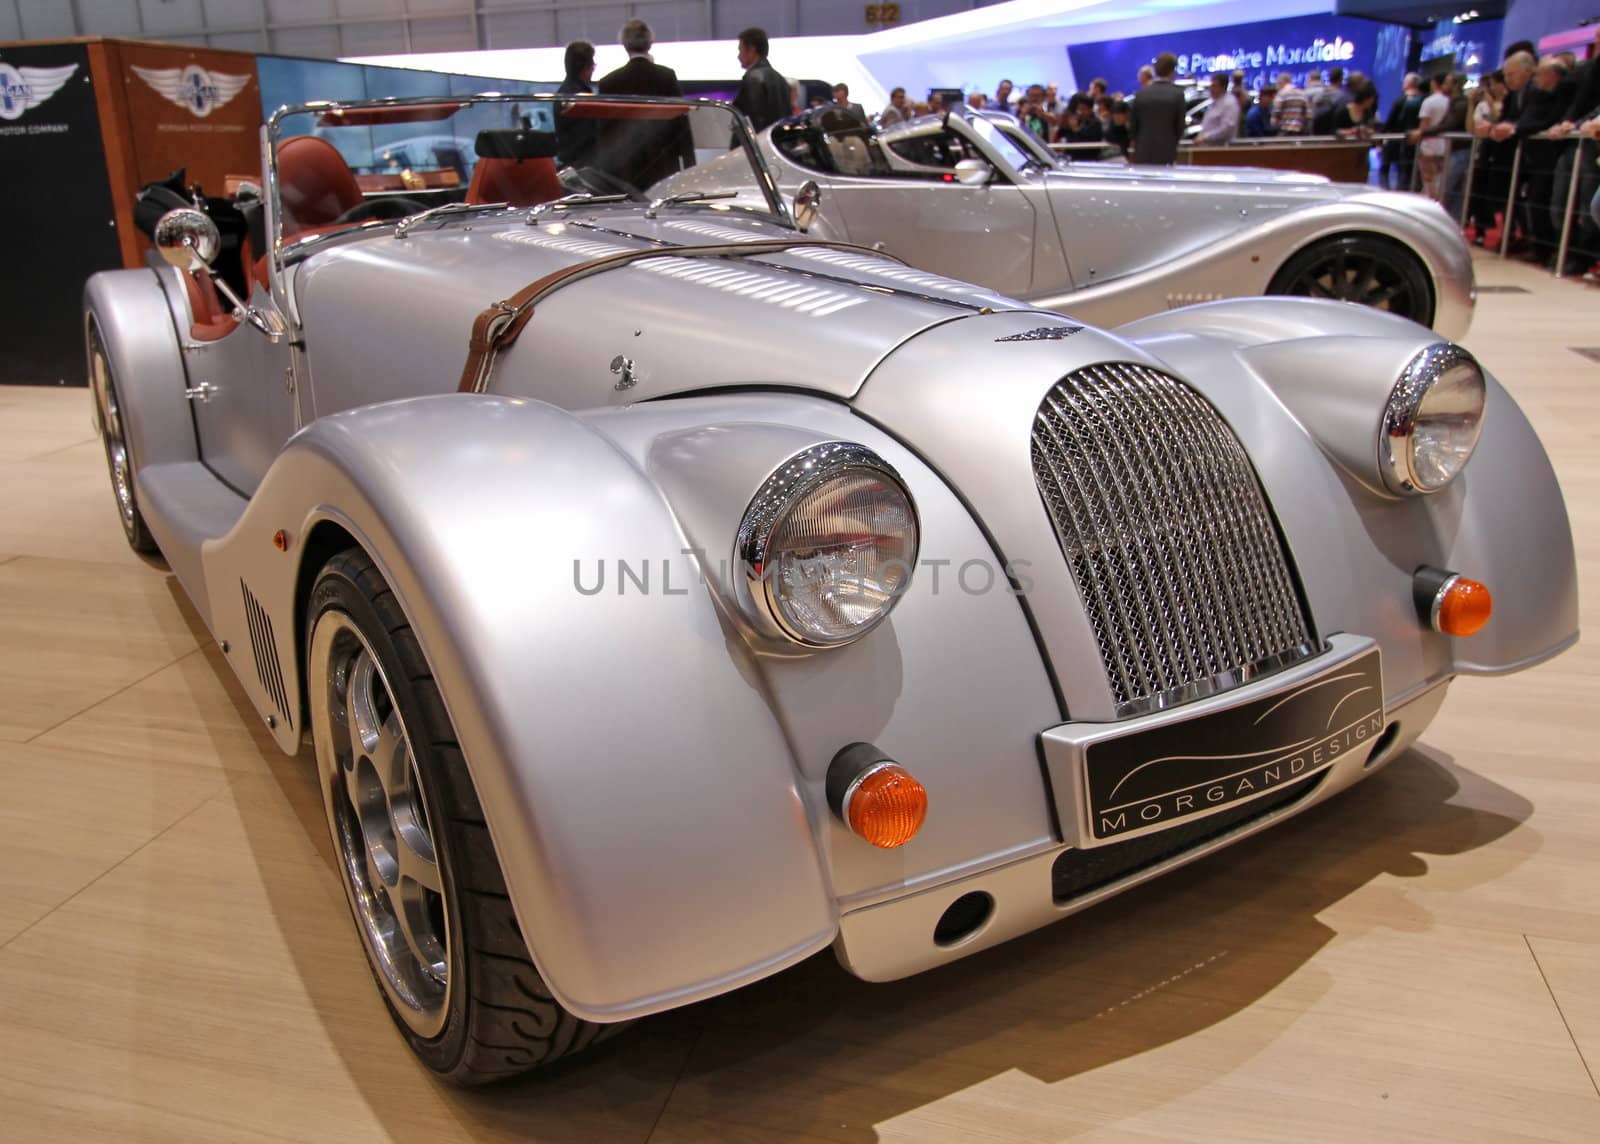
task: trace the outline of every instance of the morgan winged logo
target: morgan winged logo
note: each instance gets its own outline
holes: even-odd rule
[[[170,102],[186,109],[197,117],[203,118],[232,101],[249,82],[251,76],[210,72],[197,65],[191,64],[183,68],[156,69],[132,66],[131,70],[153,89]]]
[[[29,110],[39,106],[55,94],[78,69],[78,64],[49,68],[26,67],[18,68],[0,62],[0,119],[16,120]]]

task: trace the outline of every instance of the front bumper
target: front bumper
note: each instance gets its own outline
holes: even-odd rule
[[[1025,934],[1254,834],[1322,802],[1369,775],[1405,751],[1420,736],[1439,710],[1448,688],[1448,678],[1387,709],[1384,733],[1373,741],[1375,749],[1349,752],[1308,778],[1217,814],[1095,849],[1058,846],[930,890],[844,913],[834,948],[841,963],[859,978],[886,982],[931,969]],[[935,930],[957,900],[974,894],[989,896],[988,912],[980,924],[953,941],[936,939]]]

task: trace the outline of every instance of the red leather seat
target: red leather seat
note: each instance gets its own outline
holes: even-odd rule
[[[281,144],[278,151],[279,193],[283,211],[283,234],[287,239],[310,229],[328,226],[346,212],[363,202],[363,196],[355,176],[336,148],[326,140],[313,136],[295,136]]]
[[[192,320],[190,331],[192,339],[196,341],[218,340],[237,328],[239,322],[233,317],[231,307],[224,304],[209,271],[189,272],[180,271],[191,310]]]
[[[480,157],[475,165],[466,195],[466,202],[472,204],[505,202],[514,207],[528,207],[562,197],[568,191],[559,179],[554,161],[549,158],[512,159]]]

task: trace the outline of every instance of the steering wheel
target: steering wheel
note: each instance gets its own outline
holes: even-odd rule
[[[624,195],[633,199],[644,199],[643,193],[630,183],[595,166],[585,166],[577,169],[576,174],[578,179],[587,190],[600,195]]]
[[[365,200],[344,212],[334,220],[334,224],[351,224],[371,220],[399,219],[426,209],[424,205],[406,197],[383,197]]]

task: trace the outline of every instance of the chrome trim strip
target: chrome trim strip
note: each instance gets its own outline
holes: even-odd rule
[[[1439,621],[1442,605],[1451,587],[1461,579],[1461,574],[1453,573],[1446,578],[1435,591],[1429,613],[1429,627],[1436,632],[1441,632]]]

